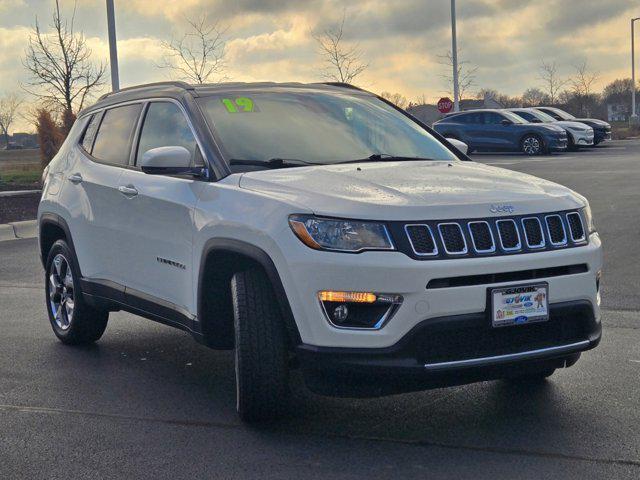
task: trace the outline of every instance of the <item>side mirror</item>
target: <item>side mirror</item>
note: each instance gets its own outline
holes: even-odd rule
[[[500,123],[504,126],[512,125],[514,123],[511,120],[507,119],[502,119]]]
[[[193,168],[191,165],[191,153],[185,148],[181,146],[166,146],[150,149],[144,153],[140,165],[143,172],[149,174],[169,174],[178,175],[182,174],[193,175],[201,175],[203,168]]]
[[[451,138],[447,138],[448,141],[457,149],[461,152],[466,155],[468,151],[468,145],[465,143],[459,140]]]

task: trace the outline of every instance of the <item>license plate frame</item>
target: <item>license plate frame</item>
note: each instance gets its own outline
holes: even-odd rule
[[[491,308],[489,312],[492,328],[498,328],[526,325],[534,323],[545,322],[549,320],[549,286],[546,281],[512,286],[492,288],[487,289]],[[508,308],[512,305],[512,309]]]

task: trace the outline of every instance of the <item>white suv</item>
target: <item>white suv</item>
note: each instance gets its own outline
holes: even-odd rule
[[[543,378],[576,362],[581,352],[597,345],[601,336],[599,284],[603,253],[586,198],[566,188],[531,176],[474,163],[442,137],[401,110],[373,94],[341,84],[227,84],[196,86],[172,82],[136,87],[105,96],[81,114],[60,151],[44,173],[44,187],[38,215],[41,254],[46,273],[47,306],[53,331],[65,344],[96,342],[106,329],[109,311],[124,310],[185,330],[210,348],[235,349],[238,412],[247,422],[275,416],[286,407],[290,369],[300,368],[308,386],[316,392],[340,396],[374,396],[497,378]]]

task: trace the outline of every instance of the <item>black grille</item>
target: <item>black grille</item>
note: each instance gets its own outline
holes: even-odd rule
[[[460,225],[456,223],[448,223],[446,224],[439,224],[439,227],[441,238],[447,252],[451,254],[458,254],[467,253],[466,244]]]
[[[583,241],[585,238],[585,234],[580,214],[576,212],[571,213],[567,214],[567,220],[571,234],[572,241]]]
[[[566,241],[566,237],[564,228],[561,217],[558,215],[551,215],[546,217],[546,221],[550,239],[553,244],[564,244]]]
[[[520,248],[520,241],[518,232],[516,224],[514,221],[509,219],[510,220],[500,220],[496,222],[498,229],[502,246],[505,250],[514,250]]]
[[[421,220],[410,222],[389,222],[390,233],[400,251],[415,259],[422,260],[434,260],[454,258],[461,256],[497,256],[539,252],[549,250],[584,246],[589,240],[581,213],[577,209],[545,213],[503,216],[488,218]]]
[[[425,329],[418,334],[416,349],[421,363],[436,363],[504,355],[579,342],[588,338],[588,314],[582,315],[560,313],[555,315],[552,309],[549,321],[544,322],[499,328],[492,328],[490,320],[462,322],[456,328],[451,324],[435,324]]]
[[[527,245],[532,248],[538,248],[544,246],[544,238],[543,233],[540,222],[538,219],[539,218],[532,217],[521,220],[522,222],[525,234]]]
[[[494,252],[495,248],[493,237],[488,223],[483,221],[481,222],[469,222],[469,229],[474,247],[475,250],[480,253]]]
[[[437,250],[431,230],[427,225],[408,225],[405,227],[414,252],[419,255],[433,255],[437,254]]]

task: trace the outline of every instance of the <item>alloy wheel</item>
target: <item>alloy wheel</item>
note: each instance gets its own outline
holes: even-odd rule
[[[51,311],[57,326],[62,330],[67,330],[71,325],[73,318],[75,303],[73,277],[69,262],[62,254],[57,254],[52,261],[48,277],[48,292]]]
[[[540,150],[540,141],[535,137],[527,137],[523,142],[523,151],[529,155],[533,155],[537,154]]]

